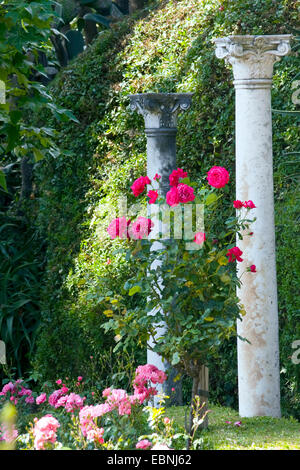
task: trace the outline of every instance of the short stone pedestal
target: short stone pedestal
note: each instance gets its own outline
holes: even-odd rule
[[[273,184],[271,90],[274,63],[289,52],[290,35],[272,35],[268,36],[232,36],[215,39],[217,57],[226,60],[233,68],[236,97],[236,198],[243,201],[252,200],[257,208],[250,211],[252,215],[258,218],[251,228],[253,235],[244,234],[244,239],[236,242],[243,253],[244,263],[237,263],[239,277],[252,264],[256,265],[257,273],[244,273],[238,295],[247,312],[242,322],[238,320],[238,335],[247,339],[250,343],[238,339],[238,363],[239,407],[240,415],[247,417],[262,415],[280,417],[280,388],[276,265]]]
[[[156,173],[161,175],[161,193],[164,197],[170,188],[169,181],[169,175],[176,168],[176,147],[177,117],[180,112],[186,110],[190,107],[192,94],[186,93],[146,93],[144,94],[130,95],[131,109],[137,111],[144,117],[145,123],[145,131],[147,138],[147,175],[152,181]],[[168,369],[169,374],[169,378],[164,391],[168,396],[173,397],[175,403],[181,403],[181,388],[178,382],[174,383],[173,380],[175,371],[169,368],[159,355],[148,349],[147,354],[147,362],[154,365],[162,370]],[[153,244],[153,249],[159,249],[161,246],[159,240]],[[157,336],[163,335],[164,327],[157,330]],[[171,391],[173,387],[175,388],[175,398]],[[149,345],[153,345],[153,339],[150,339]]]

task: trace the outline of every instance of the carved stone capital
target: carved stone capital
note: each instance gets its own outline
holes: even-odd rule
[[[240,36],[239,35],[213,39],[216,46],[216,56],[221,59],[224,59],[233,66],[233,71],[236,85],[247,86],[246,80],[257,80],[257,87],[270,87],[273,73],[273,64],[283,56],[287,55],[290,51],[290,45],[291,35],[270,35],[254,36],[250,35]],[[242,85],[238,82],[242,80]]]
[[[174,129],[177,125],[177,117],[180,112],[188,109],[191,104],[192,93],[145,93],[141,94],[129,95],[130,101],[130,108],[143,116],[145,121],[145,128],[154,130],[157,129]]]

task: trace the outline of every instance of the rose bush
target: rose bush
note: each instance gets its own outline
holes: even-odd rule
[[[172,420],[165,416],[165,407],[155,408],[149,405],[152,397],[158,395],[157,384],[163,384],[168,376],[152,364],[138,366],[132,383],[133,393],[129,393],[125,390],[112,387],[104,389],[100,397],[98,392],[85,393],[82,377],[78,377],[76,393],[71,391],[59,378],[56,383],[60,387],[53,391],[46,383],[47,392],[38,393],[30,391],[26,396],[30,396],[35,404],[34,415],[32,415],[32,407],[27,410],[26,432],[22,432],[21,426],[13,420],[0,419],[0,442],[5,445],[23,450],[54,450],[63,449],[86,450],[93,449],[97,450],[148,449],[157,446],[168,446],[168,448],[181,448],[186,436],[178,431]],[[4,385],[1,395],[4,408],[8,406],[12,409],[9,413],[15,416],[20,409],[20,402],[16,400],[20,386],[21,380]],[[24,406],[30,407],[33,403],[24,401]],[[164,397],[160,395],[160,404],[164,404]]]
[[[153,208],[152,191],[157,191],[158,195],[154,203],[160,207],[159,216],[155,216],[153,225],[148,218],[148,230],[137,242],[128,238],[127,260],[131,255],[139,261],[139,269],[135,276],[127,281],[124,287],[130,296],[140,293],[147,294],[148,304],[127,310],[126,299],[120,299],[114,304],[108,307],[106,299],[102,300],[106,311],[109,311],[109,319],[103,328],[116,331],[118,344],[115,349],[128,345],[138,336],[140,344],[146,344],[151,336],[154,340],[151,348],[181,372],[193,378],[192,404],[199,388],[200,370],[223,340],[236,333],[236,320],[241,320],[245,312],[236,295],[236,289],[241,283],[232,265],[236,261],[241,263],[243,253],[236,244],[237,240],[253,235],[249,230],[251,222],[256,219],[249,219],[249,212],[256,207],[253,201],[234,201],[229,204],[238,210],[221,224],[216,222],[226,202],[226,186],[231,178],[225,168],[215,166],[208,171],[206,179],[208,183],[197,188],[189,179],[187,173],[179,168],[169,175],[170,188],[165,197],[161,194],[158,174],[153,182],[146,181],[145,177],[139,178],[132,186],[133,194],[137,197],[147,190],[147,186],[151,183],[152,188],[148,193]],[[176,207],[177,217],[170,218],[171,233],[179,222],[185,223],[184,208],[190,204],[201,204],[204,209],[205,231],[197,232],[192,236],[184,234],[182,239],[162,236],[157,247],[157,240],[149,236],[151,228],[161,220],[165,223],[166,207]],[[157,327],[166,326],[165,332],[156,338]],[[139,181],[143,181],[143,191],[135,191],[135,187],[140,185]],[[246,270],[255,274],[255,266],[251,265]],[[135,222],[130,221],[128,233]],[[193,247],[187,250],[187,241]],[[178,207],[181,215],[178,221]]]

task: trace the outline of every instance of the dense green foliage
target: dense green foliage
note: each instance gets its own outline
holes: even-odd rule
[[[53,18],[52,1],[34,2],[29,1],[3,0],[0,6],[0,48],[1,52],[0,67],[1,96],[0,103],[0,220],[1,224],[0,237],[0,337],[6,344],[9,365],[17,368],[19,375],[28,363],[28,353],[32,350],[36,328],[40,320],[39,291],[40,274],[43,262],[42,241],[30,220],[32,216],[32,206],[27,212],[25,198],[34,197],[32,190],[32,175],[34,162],[40,161],[46,154],[56,156],[60,153],[54,141],[55,129],[50,127],[46,122],[44,126],[35,126],[29,116],[33,113],[39,114],[41,108],[47,108],[55,119],[65,121],[70,118],[76,121],[72,113],[57,106],[40,80],[46,77],[44,69],[39,60],[42,55],[49,49],[49,41]]]
[[[43,378],[56,378],[58,374],[89,373],[89,355],[100,359],[104,349],[114,340],[103,336],[101,325],[106,319],[97,301],[99,294],[118,293],[125,280],[134,270],[115,249],[103,230],[111,216],[101,212],[100,203],[116,204],[117,198],[128,190],[134,179],[145,172],[145,141],[142,118],[128,110],[128,94],[153,91],[168,92],[194,92],[193,107],[180,118],[178,137],[178,164],[196,179],[213,165],[225,166],[229,170],[234,183],[234,93],[230,68],[215,57],[211,38],[231,34],[259,34],[288,33],[296,26],[297,6],[295,0],[225,1],[221,4],[216,0],[176,0],[154,4],[143,13],[143,18],[135,18],[116,25],[109,31],[103,32],[97,40],[56,78],[50,90],[61,105],[73,111],[80,123],[55,124],[58,132],[57,145],[69,151],[56,157],[50,155],[36,165],[35,200],[32,204],[36,229],[46,244],[47,265],[39,285],[42,289],[42,322],[34,365]],[[285,370],[282,374],[282,395],[285,412],[300,416],[299,393],[299,365],[293,365],[288,357],[292,355],[291,342],[300,338],[294,327],[298,317],[294,295],[299,270],[295,265],[298,251],[295,242],[296,223],[295,192],[296,184],[291,156],[285,157],[284,152],[296,150],[298,126],[293,117],[274,114],[274,157],[278,247],[279,302],[281,332],[281,360]],[[236,406],[237,379],[235,343],[221,345],[218,363],[210,362],[211,392],[212,399]],[[277,109],[293,109],[291,83],[296,73],[298,57],[292,55],[275,65],[273,105]],[[52,116],[46,114],[35,121],[37,125],[55,125]],[[135,202],[129,195],[128,204]]]

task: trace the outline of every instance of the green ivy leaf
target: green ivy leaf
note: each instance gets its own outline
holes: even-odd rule
[[[133,296],[134,294],[139,292],[141,291],[141,287],[137,285],[135,286],[134,286],[130,289],[128,294],[129,296]]]

